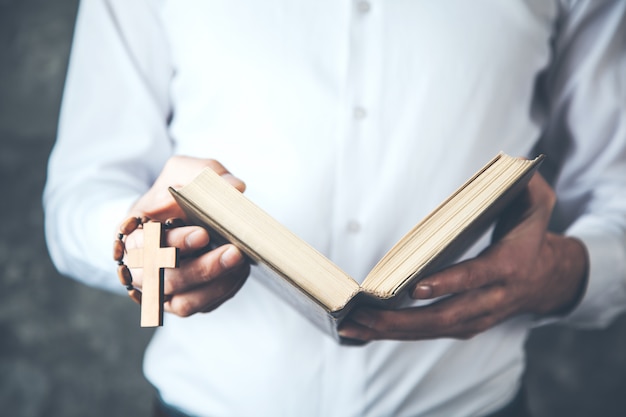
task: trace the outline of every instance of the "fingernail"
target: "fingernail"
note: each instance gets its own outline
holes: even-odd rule
[[[356,333],[352,331],[348,328],[339,328],[338,331],[338,335],[343,338],[352,339],[356,337]]]
[[[421,284],[416,287],[416,288],[414,292],[414,298],[419,299],[428,299],[432,297],[433,293],[433,288],[429,285],[425,284]]]
[[[185,244],[187,248],[194,249],[198,249],[208,245],[210,239],[208,233],[203,230],[196,230],[188,235],[185,239]]]
[[[224,268],[231,268],[239,264],[243,261],[243,256],[241,252],[234,246],[230,246],[220,257],[220,262]]]
[[[345,338],[355,338],[357,334],[357,332],[355,328],[350,323],[351,319],[345,319],[341,324],[337,330],[339,336]]]

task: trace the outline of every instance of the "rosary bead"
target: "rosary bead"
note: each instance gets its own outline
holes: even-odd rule
[[[141,219],[138,217],[130,217],[124,221],[120,227],[120,234],[125,235],[127,235],[133,232],[141,223]]]
[[[183,226],[184,224],[183,220],[179,218],[169,218],[171,219],[167,219],[164,223],[165,228],[169,229]]]
[[[141,304],[141,292],[138,290],[134,288],[131,289],[127,291],[130,298],[138,304]]]
[[[114,260],[118,262],[117,275],[122,285],[127,289],[129,297],[138,304],[141,304],[142,296],[142,292],[133,286],[132,275],[129,268],[124,262],[124,256],[126,252],[125,242],[124,238],[140,227],[151,220],[146,216],[140,217],[130,217],[121,224],[118,234],[113,247],[113,254]],[[165,221],[164,226],[169,229],[184,226],[183,220],[179,218],[170,218]],[[165,301],[169,301],[172,295],[164,295]]]
[[[122,240],[116,240],[114,241],[113,252],[113,256],[114,260],[118,262],[122,260],[124,256],[125,246]]]
[[[128,268],[125,264],[120,264],[122,265],[118,265],[118,269],[117,271],[120,282],[125,286],[131,286],[132,282],[132,276],[129,269]]]

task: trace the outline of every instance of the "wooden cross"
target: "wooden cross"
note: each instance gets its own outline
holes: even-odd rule
[[[124,261],[129,268],[143,268],[143,278],[141,302],[141,327],[154,327],[163,325],[163,286],[164,268],[178,268],[178,248],[168,247],[162,247],[162,224],[158,222],[148,222],[143,225],[144,237],[144,248],[128,250]]]

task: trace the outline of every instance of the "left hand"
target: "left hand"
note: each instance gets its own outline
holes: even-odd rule
[[[234,296],[249,276],[250,266],[241,251],[231,244],[225,244],[209,251],[208,245],[211,238],[207,230],[198,226],[184,226],[167,230],[164,237],[166,246],[180,248],[180,266],[174,269],[166,268],[164,272],[164,292],[165,296],[164,309],[169,312],[182,317],[187,317],[200,312],[210,312]],[[151,188],[135,203],[128,214],[133,217],[147,217],[154,220],[164,221],[169,218],[179,218],[187,221],[185,214],[168,191],[169,186],[179,187],[188,183],[205,168],[211,168],[242,193],[245,189],[245,184],[233,175],[217,160],[182,156],[178,155],[170,158]],[[143,246],[143,229],[137,229],[127,236],[126,244],[129,249]],[[141,268],[133,271],[133,286],[142,289],[143,274]]]
[[[459,263],[423,279],[410,291],[414,299],[430,299],[447,296],[426,306],[394,310],[382,310],[371,308],[361,308],[354,311],[340,326],[340,335],[345,338],[365,341],[382,339],[415,340],[442,338],[468,339],[515,315],[528,313],[540,315],[562,314],[572,309],[580,299],[586,286],[588,259],[585,247],[578,240],[548,232],[547,227],[555,202],[554,192],[539,174],[535,174],[524,193],[511,204],[498,223],[494,232],[494,243],[476,258]]]

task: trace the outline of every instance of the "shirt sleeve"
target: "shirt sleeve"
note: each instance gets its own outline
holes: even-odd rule
[[[566,7],[555,37],[553,63],[543,85],[548,109],[544,136],[540,142],[539,151],[547,153],[548,159],[545,175],[554,185],[558,198],[553,224],[554,229],[581,240],[587,248],[590,260],[589,281],[583,298],[578,307],[563,321],[580,326],[604,326],[626,309],[626,1],[597,1],[576,1]]]
[[[60,116],[57,140],[49,160],[47,180],[43,200],[45,212],[46,238],[51,257],[60,272],[91,285],[113,290],[122,289],[115,276],[115,263],[112,259],[112,244],[117,228],[133,202],[148,189],[172,151],[173,144],[168,135],[167,124],[171,112],[168,95],[168,88],[173,72],[166,38],[159,15],[158,2],[147,0],[83,0],[79,7]]]

